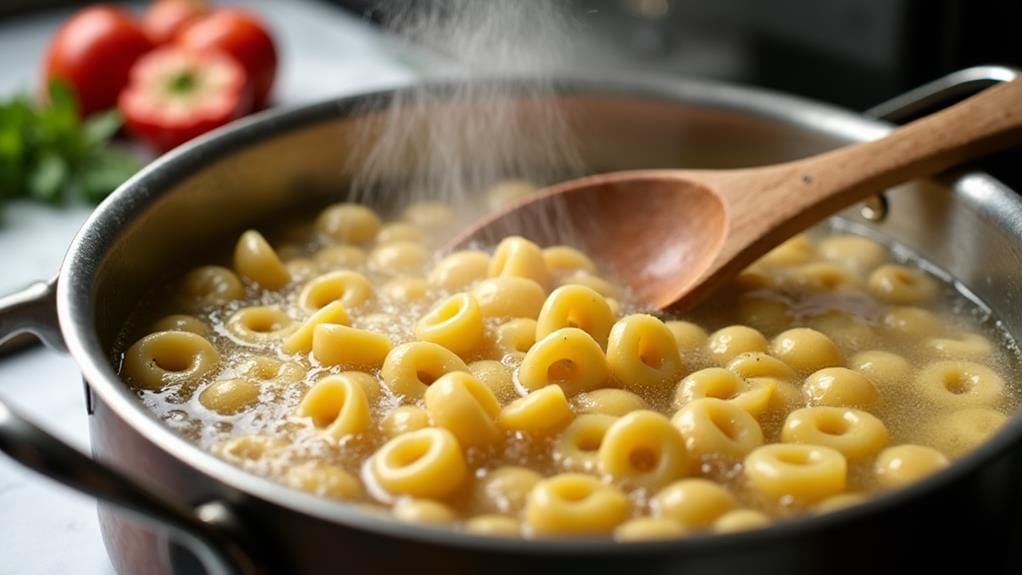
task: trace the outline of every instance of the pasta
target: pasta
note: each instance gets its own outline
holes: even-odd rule
[[[650,504],[654,514],[659,517],[670,518],[691,529],[703,529],[708,527],[725,514],[734,510],[738,507],[737,501],[727,489],[714,482],[704,479],[694,478],[680,480],[671,484],[656,494]]]
[[[579,285],[567,285],[556,289],[549,295],[540,311],[536,324],[535,339],[541,339],[563,327],[579,328],[589,334],[601,347],[606,348],[609,335],[614,322],[614,315],[605,298],[590,288]]]
[[[421,318],[416,325],[415,334],[418,339],[438,344],[460,355],[468,354],[480,346],[484,336],[483,316],[478,303],[470,294],[462,293],[450,297]]]
[[[667,417],[652,411],[640,410],[619,418],[606,430],[599,448],[598,455],[601,471],[619,483],[651,489],[658,488],[686,473],[689,467],[688,456],[683,438]]]
[[[523,236],[449,253],[436,250],[457,227],[461,207],[428,200],[410,205],[392,222],[366,206],[345,202],[329,205],[314,218],[295,217],[243,233],[219,255],[154,288],[129,318],[112,351],[126,385],[172,430],[231,464],[340,505],[385,511],[395,521],[482,537],[524,538],[595,537],[620,544],[750,530],[846,508],[939,472],[999,433],[1020,401],[1014,351],[996,325],[936,277],[871,238],[816,230],[794,237],[745,269],[684,316],[649,309],[592,253],[564,245],[540,245]],[[504,181],[486,191],[502,202],[535,189],[526,182]]]
[[[548,335],[536,343],[526,354],[518,371],[519,383],[528,390],[535,390],[551,385],[558,385],[568,396],[602,387],[608,376],[607,360],[603,351],[590,335],[577,328],[562,328]]]
[[[676,343],[670,331],[663,323],[649,315],[635,314],[623,318],[616,323],[611,331],[607,345],[606,360],[610,374],[624,387],[634,390],[651,389],[674,383],[681,375],[684,369]]]
[[[290,281],[290,275],[271,246],[266,241],[260,233],[254,230],[249,230],[242,234],[238,241],[234,254],[234,268],[242,276],[254,282],[263,288],[271,290],[279,289]]]
[[[847,465],[844,456],[836,450],[824,446],[793,444],[774,444],[763,446],[753,451],[745,458],[744,472],[752,487],[764,496],[778,500],[786,497],[800,504],[811,504],[843,491],[847,480]]]
[[[468,477],[468,469],[458,441],[449,431],[431,427],[402,434],[390,440],[373,455],[369,463],[371,477],[385,490],[391,494],[433,499],[443,499],[455,493]]]
[[[453,372],[443,376],[427,389],[424,396],[427,411],[431,421],[434,425],[448,429],[458,440],[461,445],[468,447],[492,444],[501,439],[501,433],[496,423],[501,407],[491,390],[467,372]]]
[[[630,504],[626,496],[619,489],[602,483],[594,477],[582,474],[566,473],[538,482],[530,492],[525,510],[527,525],[535,534],[562,535],[594,535],[609,534],[630,516]]]

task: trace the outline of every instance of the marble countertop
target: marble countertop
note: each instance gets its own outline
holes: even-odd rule
[[[284,106],[342,94],[406,82],[423,73],[425,60],[401,48],[365,22],[324,3],[307,0],[241,0],[233,4],[247,4],[264,15],[274,29],[282,52],[275,100]],[[113,571],[100,538],[94,501],[41,478],[0,456],[0,575],[111,575]],[[73,360],[38,346],[0,358],[0,393],[37,422],[82,450],[88,450],[88,430],[81,380]],[[56,208],[28,203],[13,203],[0,216],[0,293],[7,293],[35,280],[51,276],[57,269],[68,245],[89,212],[87,205]],[[0,97],[35,89],[41,56],[49,36],[69,12],[56,10],[0,22]]]

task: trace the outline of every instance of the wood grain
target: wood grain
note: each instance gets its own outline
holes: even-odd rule
[[[889,187],[920,177],[933,175],[951,167],[1022,141],[1022,78],[986,90],[954,106],[893,131],[885,138],[778,165],[738,170],[641,170],[597,175],[558,184],[477,223],[453,241],[451,248],[472,242],[493,243],[508,235],[521,235],[545,245],[563,242],[583,248],[610,264],[618,276],[645,302],[658,308],[690,306],[778,244],[828,216]]]

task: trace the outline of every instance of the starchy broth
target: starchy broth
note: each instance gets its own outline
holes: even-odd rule
[[[146,406],[176,432],[229,462],[297,489],[390,512],[398,520],[503,537],[610,536],[627,541],[759,528],[797,516],[830,512],[918,481],[967,453],[996,432],[1018,405],[1015,346],[993,317],[917,260],[870,237],[822,225],[785,243],[748,268],[700,307],[683,317],[648,313],[600,263],[572,247],[540,247],[520,237],[450,255],[436,251],[453,216],[443,204],[414,204],[388,222],[363,205],[334,204],[305,224],[246,231],[226,261],[204,263],[142,302],[123,334],[120,373]]]

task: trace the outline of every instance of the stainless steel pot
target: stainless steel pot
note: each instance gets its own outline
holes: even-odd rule
[[[54,348],[67,348],[81,368],[86,385],[93,451],[92,458],[75,451],[25,420],[0,401],[0,449],[15,459],[74,488],[98,497],[105,543],[119,573],[207,572],[238,574],[421,571],[455,573],[583,570],[605,572],[640,568],[644,573],[813,572],[841,572],[880,567],[944,565],[963,553],[997,560],[1022,534],[1022,418],[1016,416],[994,439],[941,473],[914,486],[845,511],[782,523],[763,531],[642,544],[604,545],[590,541],[520,541],[489,539],[402,524],[294,490],[250,474],[194,447],[155,419],[117,378],[110,349],[128,313],[144,291],[214,244],[269,215],[346,188],[345,141],[387,101],[378,94],[345,98],[290,110],[268,112],[233,125],[164,156],[128,182],[99,207],[74,240],[57,278],[0,300],[0,339],[30,330]],[[679,79],[564,79],[542,96],[557,100],[576,129],[587,165],[596,170],[654,167],[734,167],[779,162],[884,134],[888,125],[817,103],[753,89]],[[910,186],[842,217],[845,223],[894,239],[950,273],[991,308],[1011,333],[1022,337],[1022,200],[1011,190],[985,174],[966,171]],[[883,109],[891,117],[1015,75],[1003,68],[970,69],[922,89]],[[437,106],[446,105],[443,85],[437,87]],[[505,82],[511,99],[522,82]]]

